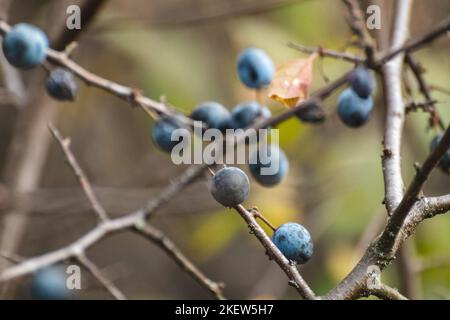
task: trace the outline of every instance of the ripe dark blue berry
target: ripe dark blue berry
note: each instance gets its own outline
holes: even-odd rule
[[[38,300],[66,300],[70,298],[70,292],[67,288],[66,283],[66,275],[63,268],[59,266],[51,266],[43,269],[39,270],[34,274],[31,282],[30,291],[32,298]]]
[[[4,36],[2,45],[4,54],[9,63],[18,68],[27,69],[35,67],[42,62],[46,57],[46,53],[49,46],[47,37],[43,31],[36,27],[25,23],[21,23],[16,25]]]
[[[249,170],[257,182],[264,186],[269,187],[279,184],[288,173],[289,163],[285,153],[275,145],[268,145],[267,148],[263,147],[254,151],[249,160]]]
[[[362,66],[357,66],[352,72],[349,77],[349,82],[352,89],[362,98],[367,98],[371,95],[375,88],[376,83],[374,78],[370,71],[366,68]]]
[[[272,80],[275,70],[274,64],[271,59],[263,50],[256,48],[248,48],[241,53],[238,58],[237,65],[238,72],[240,79],[246,86],[250,88],[257,89],[264,87],[270,84]]]
[[[225,107],[220,104],[216,102],[204,102],[195,108],[190,117],[194,120],[201,121],[207,124],[209,128],[215,128],[221,130],[225,129],[230,122],[231,116],[229,111]]]
[[[311,257],[313,253],[313,245],[311,237],[308,231],[301,224],[289,222],[282,225],[275,231],[272,237],[272,240],[275,245],[283,254],[288,260],[296,262],[298,264],[303,264],[307,262]]]
[[[57,68],[51,72],[46,82],[46,88],[49,95],[58,100],[65,101],[73,101],[75,98],[78,91],[78,86],[75,78],[72,73],[65,69],[61,68]]]
[[[318,103],[314,102],[313,102],[306,105],[297,112],[296,115],[301,121],[309,123],[316,124],[322,123],[325,121],[326,115],[323,109]]]
[[[262,118],[270,118],[271,114],[270,110],[266,106],[261,106],[258,102],[254,101],[249,101],[251,102],[246,102],[239,104],[232,110],[231,115],[231,122],[230,127],[234,129],[242,128],[243,129],[253,124],[257,119]]]
[[[446,151],[446,152],[440,160],[439,164],[438,165],[440,169],[444,172],[448,174],[450,174],[450,149]],[[430,144],[430,152],[432,152],[436,147],[442,138],[444,134],[437,134],[432,140]]]
[[[225,167],[215,173],[212,179],[212,183],[210,187],[210,191],[215,200],[224,206],[229,207],[233,207],[242,203],[248,196],[250,188],[249,184],[249,180],[246,174],[241,169],[234,167]]]
[[[370,118],[372,111],[373,102],[371,97],[364,99],[358,96],[351,88],[347,88],[347,89],[343,91],[339,97],[338,102],[338,114],[340,118],[347,126],[355,128],[359,127],[366,123]]]
[[[175,130],[179,129],[183,129],[182,135],[189,135],[188,131],[182,120],[181,116],[177,115],[164,115],[155,122],[153,127],[152,134],[153,139],[158,146],[163,150],[167,152],[171,152],[172,150],[179,142],[178,140],[172,140],[172,134]]]

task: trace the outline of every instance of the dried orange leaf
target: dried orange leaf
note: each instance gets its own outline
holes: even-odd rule
[[[277,66],[276,73],[269,90],[269,97],[274,100],[278,101],[289,107],[293,107],[308,97],[308,92],[312,82],[313,75],[312,68],[314,60],[317,56],[317,54],[313,53],[306,59],[296,59]]]

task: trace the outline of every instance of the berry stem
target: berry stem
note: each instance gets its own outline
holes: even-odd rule
[[[271,230],[275,232],[277,228],[275,228],[271,222],[260,212],[259,212],[257,208],[252,208],[250,211],[256,219],[257,218],[258,218],[264,222]]]

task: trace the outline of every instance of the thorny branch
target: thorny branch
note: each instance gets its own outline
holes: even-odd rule
[[[99,282],[101,284],[102,284],[113,297],[118,300],[126,300],[125,295],[115,286],[113,282],[108,279],[103,273],[84,253],[80,253],[76,258]]]
[[[50,122],[49,127],[50,131],[58,142],[65,156],[69,166],[72,170],[74,174],[77,178],[86,196],[91,204],[94,211],[97,215],[100,220],[103,221],[107,220],[108,218],[107,214],[97,198],[90,183],[85,174],[78,163],[70,148],[71,141],[67,137],[65,140]]]
[[[371,245],[355,268],[341,283],[324,297],[330,299],[345,299],[362,297],[367,291],[365,287],[366,270],[369,265],[378,265],[383,269],[388,265],[399,246],[414,230],[422,220],[447,212],[450,208],[450,196],[416,199],[430,171],[450,145],[450,134],[447,129],[445,137],[426,161],[407,191],[406,196],[402,197],[403,185],[400,173],[400,145],[404,114],[403,105],[387,101],[388,108],[392,111],[387,115],[384,158],[386,158],[385,171],[387,194],[395,195],[386,200],[388,210],[392,215],[382,236]],[[5,281],[34,271],[45,266],[73,257],[79,257],[88,248],[109,234],[127,229],[136,230],[154,230],[146,224],[146,220],[177,193],[203,173],[207,166],[192,166],[174,182],[164,189],[159,196],[151,200],[144,208],[115,219],[106,219],[92,230],[74,242],[61,249],[24,261],[0,273],[0,281]],[[402,45],[406,39],[410,5],[410,1],[399,1],[399,7],[404,13],[397,13],[394,39],[391,51],[379,60],[375,61],[372,42],[357,22],[353,26],[354,31],[362,38],[361,42],[366,52],[366,64],[373,67],[384,65],[384,77],[386,82],[394,84],[394,88],[400,89],[398,81],[401,57],[389,64],[390,60],[405,51],[410,52],[435,39],[449,28],[448,21],[440,24],[426,35]],[[67,68],[88,84],[104,90],[126,101],[144,108],[148,113],[167,114],[173,112],[167,104],[153,100],[142,95],[139,91],[116,83],[93,74],[72,61],[66,53],[48,50],[48,61]],[[296,267],[291,265],[273,244],[252,215],[242,205],[235,208],[267,251],[268,255],[273,258],[287,275],[292,285],[297,288],[301,296],[307,299],[314,299],[315,295],[300,275]],[[347,73],[295,107],[276,116],[255,125],[254,128],[261,128],[270,125],[276,125],[295,115],[297,111],[315,99],[323,99],[347,81]],[[360,59],[323,49],[322,54],[358,63]],[[386,93],[387,99],[397,102],[403,100],[398,95],[400,91],[391,90]],[[354,21],[358,21],[356,1],[345,1],[352,10],[351,16]],[[5,22],[0,21],[0,33],[8,32],[9,27]],[[157,237],[162,234],[146,232],[146,237]],[[385,298],[393,294],[389,289],[385,294]],[[221,288],[216,283],[213,288]],[[159,238],[159,244],[164,242]]]
[[[369,291],[368,293],[377,297],[380,299],[387,300],[408,300],[406,297],[399,293],[397,289],[392,288],[385,284],[380,284],[380,286],[370,290]]]
[[[79,179],[84,191],[92,206],[99,216],[101,216],[100,222],[95,228],[79,239],[65,247],[50,253],[45,254],[39,257],[28,259],[19,263],[11,268],[6,270],[0,274],[0,281],[11,279],[15,277],[29,273],[46,266],[71,258],[75,258],[92,273],[93,276],[116,298],[121,300],[126,298],[117,287],[103,275],[100,269],[91,261],[86,257],[85,253],[88,248],[110,233],[130,230],[134,230],[159,246],[175,260],[177,264],[197,281],[201,285],[210,291],[219,299],[224,299],[223,295],[221,291],[222,286],[209,279],[190,261],[181,252],[170,239],[165,236],[158,230],[146,224],[145,215],[151,213],[150,208],[139,210],[117,219],[109,219],[105,210],[95,196],[92,186],[80,167],[69,146],[69,140],[62,137],[58,130],[50,124],[49,127],[53,135],[60,145],[63,152],[72,170]],[[151,208],[157,208],[156,202]]]

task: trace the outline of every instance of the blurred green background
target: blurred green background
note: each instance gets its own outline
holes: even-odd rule
[[[235,59],[242,49],[251,46],[261,47],[270,54],[276,64],[305,55],[287,47],[288,42],[359,52],[348,45],[352,37],[346,21],[346,8],[340,1],[222,0],[111,0],[106,3],[89,28],[82,35],[72,58],[88,69],[105,77],[141,89],[154,99],[163,96],[180,111],[188,113],[202,101],[215,100],[230,108],[240,102],[254,98],[254,94],[239,83],[235,68]],[[249,207],[255,205],[276,225],[289,221],[301,222],[310,230],[315,242],[315,253],[311,261],[299,269],[318,295],[323,294],[333,287],[349,272],[385,221],[386,213],[382,204],[384,190],[380,159],[384,112],[379,82],[373,119],[359,130],[349,129],[340,122],[335,113],[338,91],[325,101],[327,121],[317,127],[292,119],[281,125],[281,145],[290,159],[290,176],[277,188],[265,189],[251,182],[251,197],[245,204]],[[170,159],[153,145],[150,135],[151,122],[142,112],[103,92],[82,85],[76,103],[55,104],[56,124],[63,134],[71,137],[74,151],[110,213],[117,216],[141,206],[185,168],[171,164]],[[164,230],[210,278],[224,282],[226,297],[241,298],[297,299],[296,292],[290,288],[282,271],[264,255],[264,251],[235,212],[223,209],[216,204],[208,193],[205,179],[196,183],[180,194],[153,220],[154,224]],[[19,253],[25,256],[36,255],[66,244],[91,228],[95,220],[56,144],[52,141],[38,189],[27,194],[15,194],[15,198],[33,203],[30,219]],[[119,234],[106,239],[90,250],[89,255],[112,276],[127,296],[138,299],[209,298],[207,294],[157,248],[131,234]],[[443,215],[423,223],[409,242],[409,249],[414,266],[418,297],[430,299],[450,299],[450,261],[431,268],[426,263],[439,259],[450,260],[450,216]],[[427,115],[419,111],[408,115],[405,128],[402,163],[405,183],[409,182],[414,172],[413,161],[423,162],[428,152],[428,144],[435,132],[427,129]],[[50,33],[56,22],[65,16],[65,1],[34,1],[16,0],[12,4],[9,22],[27,21],[39,25]],[[448,38],[444,38],[414,55],[426,67],[428,83],[449,88],[450,59]],[[413,8],[412,35],[420,35],[450,13],[450,3],[445,0],[416,0]],[[331,80],[354,67],[348,63],[325,58],[315,60],[313,91],[326,83],[323,73]],[[1,105],[1,164],[6,161],[14,109]],[[450,194],[450,178],[436,169],[425,188],[426,195]],[[78,298],[109,298],[108,294],[88,279]],[[445,124],[450,118],[450,103],[448,94],[432,91]],[[400,286],[401,269],[395,261],[383,274],[382,280],[395,287]],[[384,7],[381,33],[388,31],[394,1],[377,1]],[[422,101],[413,77],[408,71],[404,78],[411,84],[412,96],[404,99]],[[284,106],[265,99],[274,114],[281,112]],[[40,70],[22,73],[26,82],[32,72],[45,73]],[[26,291],[27,278],[21,280],[21,292]]]

